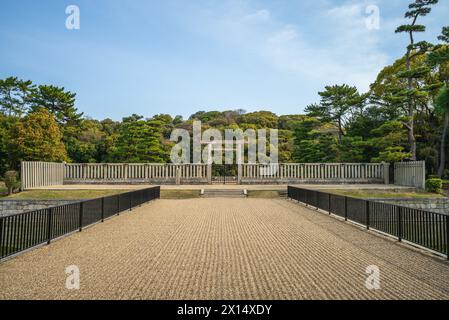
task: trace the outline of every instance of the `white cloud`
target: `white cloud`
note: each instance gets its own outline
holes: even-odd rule
[[[201,21],[207,25],[207,32],[212,33],[216,40],[232,46],[240,51],[244,50],[256,54],[272,67],[281,72],[292,74],[304,81],[320,82],[324,85],[339,83],[346,83],[357,86],[364,91],[368,89],[370,83],[374,81],[377,73],[388,61],[388,56],[378,48],[382,33],[366,29],[366,22],[365,9],[368,4],[348,3],[341,6],[329,8],[316,17],[321,23],[320,30],[311,30],[309,25],[286,23],[277,18],[266,8],[255,10],[248,7],[240,7],[236,10],[229,10],[227,14],[211,16]]]
[[[247,14],[248,15],[244,16],[244,20],[251,23],[258,23],[269,22],[271,18],[271,16],[270,11],[266,10],[267,9],[263,9],[253,13]]]

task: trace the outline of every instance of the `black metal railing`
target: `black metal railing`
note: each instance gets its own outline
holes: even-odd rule
[[[69,204],[32,211],[3,217],[0,217],[0,260],[7,257],[14,255],[23,251],[46,243],[49,244],[52,240],[76,231],[82,231],[83,228],[111,217],[155,199],[160,198],[160,187],[153,187],[105,197],[77,202]]]
[[[413,208],[337,195],[318,191],[288,186],[288,195],[289,198],[339,216],[343,218],[363,225],[368,229],[374,229],[396,237],[400,241],[404,240],[445,255],[449,259],[449,215],[436,213]]]

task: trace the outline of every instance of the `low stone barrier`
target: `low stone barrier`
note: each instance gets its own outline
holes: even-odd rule
[[[175,178],[168,178],[166,179],[150,179],[152,180],[144,179],[116,179],[112,180],[90,179],[66,179],[63,184],[66,185],[75,185],[79,184],[96,185],[178,185],[176,184],[184,185],[201,185],[208,184],[208,180],[205,178],[190,178],[180,179],[178,184]]]
[[[334,185],[357,184],[382,184],[385,182],[381,179],[340,179],[325,180],[309,179],[291,179],[281,178],[277,179],[265,178],[256,179],[250,178],[241,178],[241,184],[246,185],[290,185],[305,184],[328,185]]]
[[[36,210],[73,203],[80,200],[0,200],[0,217]]]
[[[428,198],[416,199],[418,198],[407,199],[403,198],[399,199],[382,198],[384,199],[368,199],[370,200],[378,202],[386,203],[423,210],[438,213],[445,214],[449,214],[449,198]]]

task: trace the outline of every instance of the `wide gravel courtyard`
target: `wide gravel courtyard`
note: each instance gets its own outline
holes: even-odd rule
[[[26,253],[0,264],[0,299],[415,299],[449,299],[449,265],[442,259],[434,257],[292,202],[280,199],[193,199],[189,200],[159,200],[119,216],[53,243]],[[66,290],[66,267],[71,265],[79,266],[81,285],[79,290]],[[373,265],[380,268],[380,290],[366,289],[366,268]]]

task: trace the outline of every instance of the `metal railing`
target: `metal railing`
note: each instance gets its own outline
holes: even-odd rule
[[[368,230],[373,229],[395,237],[400,241],[404,240],[418,245],[444,255],[449,259],[449,215],[435,213],[413,208],[406,207],[332,194],[319,191],[288,186],[288,195],[289,198],[317,208],[351,221],[364,225]]]
[[[114,216],[150,201],[160,198],[160,187],[153,187],[120,194],[77,202],[69,204],[37,210],[27,212],[3,217],[0,217],[0,260],[32,248],[46,243],[49,244],[53,240],[73,232],[79,231],[88,226]]]

